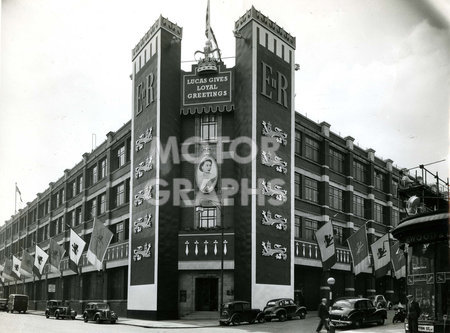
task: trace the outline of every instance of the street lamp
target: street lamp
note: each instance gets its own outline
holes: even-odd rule
[[[327,279],[327,283],[330,287],[329,295],[330,303],[330,308],[331,310],[332,294],[332,288],[335,283],[335,279],[332,277],[330,277]]]
[[[224,275],[224,224],[222,207],[221,202],[217,202],[209,199],[207,201],[214,205],[214,207],[218,209],[220,213],[220,220],[221,224],[220,228],[221,232],[221,272],[220,291],[220,295],[219,304],[218,309],[220,314],[221,310],[221,307],[223,303],[223,299]],[[204,210],[203,207],[197,207],[196,210],[199,214],[199,219],[201,218],[201,214]]]

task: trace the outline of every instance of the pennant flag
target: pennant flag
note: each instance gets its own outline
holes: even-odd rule
[[[391,260],[394,272],[395,277],[398,279],[403,278],[401,277],[406,277],[406,263],[404,253],[400,248],[400,243],[401,242],[397,241],[392,244],[391,249]]]
[[[371,245],[371,249],[374,260],[375,277],[378,278],[386,275],[391,267],[390,262],[391,264],[390,244],[389,237],[389,233],[387,233],[372,244]]]
[[[336,255],[334,239],[333,234],[333,229],[332,222],[328,220],[322,227],[317,230],[315,234],[317,242],[318,243],[321,255],[323,268],[325,270],[329,269],[336,263],[337,259]]]
[[[17,183],[15,184],[16,196],[18,193],[20,201],[23,202],[21,195],[21,193],[17,185]]]
[[[216,50],[218,51],[219,59],[220,60],[221,60],[221,56],[220,51],[218,47],[218,44],[211,26],[210,21],[210,1],[208,0],[207,4],[206,19],[206,27],[205,34],[208,40],[209,41],[213,41],[215,45]]]
[[[21,264],[21,268],[20,273],[24,276],[32,276],[34,259],[28,251],[24,250],[23,249],[23,254]]]
[[[371,273],[371,270],[369,268],[370,264],[370,260],[368,246],[367,236],[366,229],[365,225],[360,228],[347,239],[348,244],[352,258],[353,264],[354,274],[357,275],[360,273]]]
[[[78,273],[78,264],[81,257],[86,244],[86,242],[78,235],[76,233],[73,229],[70,229],[70,237],[69,258],[69,268],[73,270],[74,272]]]
[[[13,255],[12,264],[12,276],[17,279],[20,279],[21,273],[20,275],[21,260],[17,258],[17,257]]]
[[[49,263],[56,271],[60,271],[60,263],[62,258],[63,258],[65,251],[65,249],[57,243],[54,239],[50,239],[49,250]]]
[[[89,262],[93,265],[100,271],[102,267],[103,260],[107,249],[113,236],[113,233],[99,221],[96,218],[95,220],[90,242],[87,253],[87,258]]]
[[[49,255],[37,245],[35,247],[35,257],[34,262],[33,271],[38,277],[40,279],[43,273],[43,271],[44,267],[47,262]]]
[[[12,271],[13,263],[12,259],[8,259],[8,257],[5,261],[4,269],[3,272],[3,276],[5,279],[12,280],[14,279],[12,275],[13,274]]]

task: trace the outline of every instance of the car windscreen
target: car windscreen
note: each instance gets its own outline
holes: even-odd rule
[[[108,310],[109,308],[108,304],[97,304],[97,309],[104,310]]]
[[[352,309],[354,306],[355,301],[351,300],[341,300],[337,301],[333,304],[332,309],[340,310],[345,309]]]
[[[276,305],[276,301],[269,301],[267,304],[267,306],[275,306]]]

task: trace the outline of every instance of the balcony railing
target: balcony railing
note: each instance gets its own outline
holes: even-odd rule
[[[318,246],[316,243],[298,240],[296,240],[294,249],[296,257],[311,259],[321,260],[320,251]],[[337,263],[341,263],[350,264],[351,258],[350,251],[347,249],[336,248]]]

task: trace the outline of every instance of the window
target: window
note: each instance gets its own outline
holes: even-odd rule
[[[311,138],[307,137],[305,137],[305,157],[313,161],[318,162],[319,162],[319,143],[315,140]]]
[[[392,226],[396,227],[399,223],[399,211],[394,209],[392,211]]]
[[[318,203],[318,183],[317,181],[307,177],[305,177],[305,199],[314,202]]]
[[[76,225],[79,225],[83,220],[82,215],[82,211],[81,207],[78,207],[76,210],[76,216],[77,214],[76,221]]]
[[[360,217],[364,217],[364,198],[357,195],[353,195],[353,214]]]
[[[106,177],[107,171],[107,161],[108,160],[104,159],[100,162],[100,179],[102,179]]]
[[[392,194],[394,198],[398,197],[398,181],[393,179],[392,182]]]
[[[343,191],[335,187],[331,186],[329,188],[329,199],[330,207],[334,208],[335,209],[342,210],[343,208]]]
[[[296,130],[295,133],[295,153],[300,155],[301,153],[301,134],[300,132]]]
[[[329,152],[330,162],[329,160],[330,166],[330,168],[335,171],[341,173],[343,173],[344,163],[344,155],[338,151],[334,149],[330,149]]]
[[[74,181],[72,184],[72,197],[75,197],[77,194],[77,181]]]
[[[376,222],[383,223],[384,219],[383,207],[381,204],[375,203],[374,204],[374,219]]]
[[[99,202],[99,213],[102,214],[106,212],[106,196],[107,195],[104,194],[100,195]]]
[[[304,219],[304,227],[305,233],[304,238],[308,240],[315,240],[315,232],[317,231],[318,227],[318,222],[313,220],[308,219]]]
[[[124,165],[126,160],[125,151],[125,146],[121,146],[117,151],[118,163],[118,167],[120,167]]]
[[[374,184],[375,188],[383,191],[384,189],[384,181],[385,177],[383,173],[376,171],[374,171]]]
[[[95,165],[92,169],[92,184],[94,184],[98,182],[98,167],[96,166]]]
[[[296,198],[300,198],[301,196],[301,186],[300,175],[299,173],[295,173],[295,181],[294,185],[295,189],[295,196]]]
[[[113,236],[111,240],[111,243],[115,243],[124,241],[128,239],[129,237],[128,232],[129,228],[128,226],[129,220],[127,219],[125,220],[109,227],[109,228],[113,234]]]
[[[116,202],[116,207],[117,207],[125,203],[125,184],[121,184],[116,187],[116,199],[115,204]]]
[[[83,189],[83,176],[80,176],[78,179],[79,188],[78,193],[81,193]]]
[[[77,225],[76,220],[77,216],[76,213],[76,209],[75,209],[69,213],[70,215],[70,222],[72,227],[75,227]]]
[[[335,244],[339,244],[342,245],[343,243],[343,227],[335,225],[333,225],[333,229],[334,237]]]
[[[88,202],[89,216],[89,218],[93,219],[96,215],[97,209],[97,199],[95,198]]]
[[[354,179],[359,180],[357,181],[365,182],[366,180],[366,169],[365,165],[357,161],[353,161],[353,171]]]
[[[217,211],[216,207],[198,207],[201,209],[198,209],[200,215],[199,218],[199,228],[211,228],[216,226],[217,224]]]
[[[301,236],[300,220],[300,216],[297,216],[296,214],[295,219],[294,231],[295,233],[295,238],[300,238]]]
[[[202,115],[201,120],[200,131],[201,139],[206,141],[213,140],[217,139],[217,117],[214,115]]]

